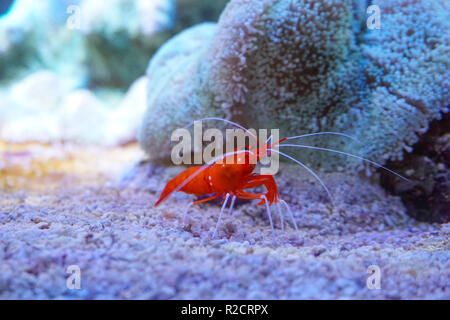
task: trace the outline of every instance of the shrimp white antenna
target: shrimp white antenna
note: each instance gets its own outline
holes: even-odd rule
[[[316,132],[318,133],[313,133],[296,136],[290,137],[285,138],[285,140],[292,140],[294,139],[307,137],[321,135],[333,135],[342,136],[350,139],[355,141],[359,143],[361,143],[358,139],[346,134],[337,132]]]
[[[282,200],[279,201],[286,207],[286,208],[291,219],[296,231],[298,232],[298,227],[293,215],[293,214],[289,206],[286,201]]]
[[[269,150],[277,153],[295,162],[300,165],[316,178],[320,183],[326,191],[328,195],[333,206],[334,206],[334,201],[332,196],[330,192],[326,186],[320,178],[321,177],[318,177],[316,173],[307,166],[298,160],[282,152],[275,149],[267,149]]]
[[[202,118],[194,121],[182,128],[187,129],[194,125],[195,121],[205,121],[212,120],[221,121],[234,126],[243,130],[252,136],[258,141],[258,140],[257,136],[250,131],[244,127],[232,121],[225,119],[217,117],[205,117],[207,118]],[[171,141],[170,138],[166,143],[166,145],[169,145]]]
[[[229,215],[230,213],[233,217],[234,215],[233,210],[235,203],[237,197],[234,194],[231,201],[231,204],[229,208]]]
[[[395,172],[375,162],[356,155],[351,154],[349,153],[331,149],[318,147],[302,145],[284,144],[279,144],[280,148],[282,146],[298,148],[314,149],[315,150],[326,151],[344,155],[356,158],[369,163],[379,168],[381,168],[395,175],[408,182],[410,182],[410,180]]]
[[[205,121],[212,120],[221,121],[239,128],[245,131],[257,139],[257,138],[254,134],[244,127],[232,121],[225,119],[217,117],[205,117],[207,118],[203,118],[196,120],[183,128],[186,129],[192,126],[192,124],[193,126],[195,121]]]

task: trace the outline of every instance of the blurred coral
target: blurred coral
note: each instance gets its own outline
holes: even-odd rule
[[[145,66],[152,54],[169,36],[166,32],[174,27],[175,11],[175,0],[116,0],[107,2],[80,0],[50,0],[43,3],[27,0],[17,0],[9,13],[0,19],[0,78],[13,79],[27,73],[41,68],[50,69],[55,72],[78,78],[81,85],[87,83],[91,86],[112,86],[124,89],[143,73]]]
[[[186,27],[207,20],[216,20],[226,2],[225,0],[210,2],[178,0],[115,0],[106,2],[82,0],[50,0],[43,3],[30,0],[16,0],[10,9],[0,16],[0,140],[7,142],[24,142],[33,141],[47,143],[66,141],[84,144],[115,145],[135,141],[138,127],[145,109],[147,79],[142,77],[150,58],[162,44],[176,32]]]
[[[73,142],[84,145],[114,145],[126,143],[135,140],[138,126],[145,110],[147,79],[142,77],[135,81],[125,95],[114,91],[94,92],[87,89],[77,89],[72,79],[60,76],[48,70],[41,70],[27,77],[0,91],[0,141],[22,143],[31,141],[45,143],[65,141]]]

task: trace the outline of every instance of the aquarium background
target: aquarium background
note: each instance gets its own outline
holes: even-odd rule
[[[449,90],[450,36],[448,1],[439,1],[285,0],[98,0],[0,0],[0,299],[450,299],[450,145]],[[214,240],[213,235],[223,200],[186,208],[196,197],[177,192],[157,208],[153,206],[167,182],[186,168],[170,164],[170,132],[204,116],[226,118],[252,128],[279,128],[284,137],[322,131],[340,132],[358,138],[359,145],[342,137],[322,136],[303,141],[306,145],[331,148],[368,158],[406,177],[407,181],[368,162],[329,153],[292,150],[288,153],[318,173],[322,182],[294,162],[283,161],[275,178],[281,197],[289,204],[295,223],[272,206],[275,229],[274,239],[266,209],[255,201],[238,199],[233,212],[225,212]],[[367,24],[375,11],[365,11],[372,5],[379,5],[381,28]],[[322,181],[333,196],[332,202],[323,188]],[[222,122],[207,125],[225,129]]]

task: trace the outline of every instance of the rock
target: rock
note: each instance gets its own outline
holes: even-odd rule
[[[95,94],[88,90],[78,90],[71,93],[65,99],[59,112],[59,123],[61,127],[61,133],[62,139],[72,142],[83,144],[110,146],[131,142],[136,140],[136,135],[139,124],[145,109],[145,99],[147,80],[143,77],[135,81],[123,98],[107,107]],[[113,97],[109,100],[117,100],[117,97]]]
[[[50,71],[39,71],[14,84],[4,92],[0,92],[0,139],[7,142],[26,142],[31,141],[45,143],[64,141],[80,144],[115,145],[136,140],[137,131],[146,107],[146,96],[147,80],[144,76],[135,81],[126,94],[114,92],[98,93],[85,89],[76,89],[72,79],[64,78]]]
[[[109,115],[108,111],[104,105],[88,90],[82,89],[70,93],[65,99],[59,112],[59,116],[61,128],[61,135],[62,139],[84,144],[100,143],[108,137],[106,129]]]
[[[4,141],[15,142],[37,141],[44,142],[54,141],[60,138],[58,119],[56,114],[57,110],[67,94],[74,88],[73,80],[59,76],[53,72],[47,70],[43,70],[32,74],[12,85],[0,94],[0,139]]]
[[[445,31],[450,25],[444,13],[448,4],[444,1],[420,1],[412,3],[405,0],[380,2],[383,28],[370,30],[365,27],[365,17],[359,1],[318,1],[308,0],[280,1],[232,0],[220,17],[215,33],[205,40],[197,50],[197,57],[190,55],[189,65],[184,50],[175,51],[175,41],[194,41],[196,29],[188,30],[167,43],[159,52],[171,51],[177,54],[161,64],[159,53],[151,61],[148,73],[150,79],[155,77],[160,81],[149,84],[148,110],[142,126],[140,142],[152,161],[169,160],[170,148],[166,141],[173,130],[184,126],[196,119],[208,116],[219,116],[233,119],[251,128],[279,128],[281,137],[320,131],[335,131],[352,135],[360,140],[361,144],[333,136],[309,138],[308,143],[316,143],[360,155],[382,164],[388,159],[399,159],[428,127],[429,122],[448,112],[449,60],[442,57],[448,56],[449,49]],[[339,167],[371,171],[357,161],[315,150],[308,152],[303,149],[295,154],[307,163],[324,169],[335,170]],[[175,70],[173,75],[166,70]]]
[[[420,141],[414,145],[412,152],[406,155],[402,161],[392,161],[388,162],[389,167],[409,178],[411,182],[399,181],[384,173],[381,176],[381,182],[384,187],[394,194],[401,196],[410,215],[420,221],[443,223],[450,222],[450,134],[448,128],[450,128],[450,114],[446,114],[442,120],[432,122],[429,131],[421,137]]]
[[[200,80],[195,77],[199,64],[199,58],[202,54],[205,43],[209,42],[216,30],[215,24],[205,23],[189,29],[183,32],[172,39],[155,54],[147,70],[148,81],[147,110],[144,116],[144,121],[140,128],[138,139],[142,147],[150,154],[153,160],[168,155],[164,149],[164,155],[157,155],[162,151],[159,142],[163,140],[165,145],[170,139],[171,132],[178,128],[182,122],[184,126],[188,119],[200,118],[207,114],[211,114],[210,107],[194,100],[198,97],[194,83]],[[218,116],[224,116],[221,112]],[[198,108],[194,109],[195,104]]]
[[[148,81],[147,77],[141,77],[134,82],[130,87],[128,91],[115,110],[111,113],[108,124],[108,128],[109,138],[105,141],[107,144],[114,145],[120,143],[124,143],[136,140],[138,129],[146,108],[146,100]]]
[[[10,98],[15,105],[31,110],[38,111],[49,111],[57,109],[65,96],[75,87],[74,83],[71,83],[71,79],[63,78],[52,71],[42,70],[31,74],[23,79],[23,80],[11,86],[10,93]]]

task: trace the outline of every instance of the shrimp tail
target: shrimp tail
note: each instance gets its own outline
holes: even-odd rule
[[[173,193],[177,187],[179,185],[183,182],[181,181],[177,181],[180,179],[176,179],[179,177],[175,177],[175,178],[171,180],[167,183],[160,196],[160,197],[154,205],[156,207],[163,201]]]
[[[179,191],[191,194],[202,194],[210,192],[210,186],[204,182],[203,177],[203,172],[197,172],[203,167],[192,167],[184,171],[168,182],[163,190],[159,199],[154,205],[156,207],[174,192]]]

